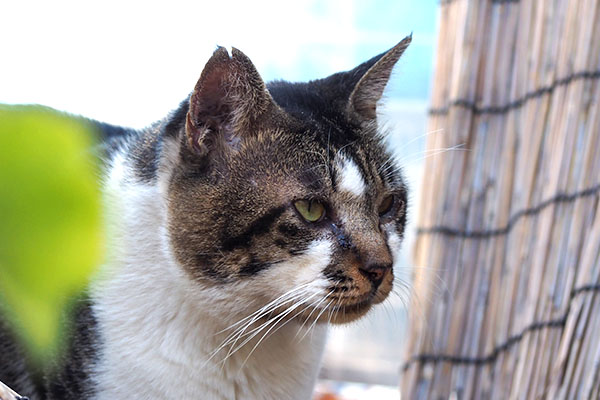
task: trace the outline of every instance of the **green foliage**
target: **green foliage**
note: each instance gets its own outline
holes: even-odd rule
[[[99,264],[102,253],[101,206],[97,163],[93,155],[94,133],[86,123],[45,108],[20,106],[14,107],[0,105],[0,299],[3,311],[12,321],[34,361],[38,363],[44,362],[58,351],[64,327],[61,322],[70,299],[82,291],[95,267]]]

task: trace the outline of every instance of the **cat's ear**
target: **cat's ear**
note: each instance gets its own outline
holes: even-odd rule
[[[347,110],[349,114],[356,115],[363,120],[372,120],[376,118],[376,106],[381,97],[389,79],[394,66],[409,45],[412,39],[412,35],[406,37],[395,46],[386,52],[379,55],[348,72],[355,77],[360,77],[352,91],[347,106]]]
[[[237,147],[244,136],[256,130],[261,120],[268,112],[273,111],[276,107],[264,83],[250,59],[240,51],[232,47],[231,57],[225,48],[219,47],[208,61],[200,77],[190,98],[188,112],[186,118],[186,133],[188,142],[194,152],[200,155],[204,155],[215,148],[224,146]]]

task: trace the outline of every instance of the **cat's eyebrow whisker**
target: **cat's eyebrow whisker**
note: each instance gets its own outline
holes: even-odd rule
[[[418,157],[425,156],[420,159],[425,160],[427,158],[431,157],[451,151],[465,151],[467,152],[471,150],[464,148],[465,143],[461,143],[459,144],[445,148],[440,148],[430,149],[410,154],[402,157],[398,161],[403,164],[407,164],[414,161],[419,160],[419,159],[414,156],[420,156]],[[414,160],[410,158],[414,158]]]
[[[405,148],[409,145],[420,139],[436,133],[443,132],[445,131],[445,128],[440,128],[435,130],[426,132],[425,133],[413,138],[405,143],[402,143],[398,148],[399,151]]]
[[[322,168],[327,172],[329,169],[328,165],[324,164],[317,164],[313,166],[305,169],[300,173],[305,173],[314,170]],[[320,176],[315,178],[315,180],[308,182],[304,183],[308,186],[316,182],[322,181],[325,179],[324,178]]]
[[[303,170],[302,171],[302,172],[306,172],[314,170],[319,168],[323,168],[327,169],[328,168],[327,164],[323,163],[324,164],[317,164]]]
[[[413,159],[419,159],[415,157],[426,156],[431,156],[443,153],[448,151],[461,150],[465,151],[468,150],[464,148],[465,143],[461,143],[456,145],[448,147],[442,147],[422,150],[405,155],[399,156],[397,160],[399,164],[404,164]]]
[[[386,175],[390,170],[398,168],[398,166],[400,162],[396,157],[392,156],[380,166],[378,168],[378,172],[379,172],[384,175]]]
[[[332,175],[332,171],[330,171],[331,161],[330,150],[331,152],[330,144],[331,130],[331,126],[328,131],[327,148],[327,155],[326,166],[328,174],[330,177]]]
[[[351,146],[358,142],[358,139],[356,139],[346,144],[339,149],[337,153],[339,153],[341,154],[343,150],[347,147]]]
[[[422,159],[424,160],[428,158],[432,157],[451,151],[456,151],[469,152],[472,150],[464,148],[460,148],[461,145],[457,145],[457,147],[453,147],[445,149],[441,149],[438,151],[431,154],[429,154],[425,155]]]
[[[318,164],[304,170],[304,172],[323,167],[327,173],[328,169],[329,171],[329,160],[327,155],[327,157],[320,152],[319,152],[312,150],[306,150],[307,155],[308,154],[314,154],[318,156],[322,161],[322,163]]]

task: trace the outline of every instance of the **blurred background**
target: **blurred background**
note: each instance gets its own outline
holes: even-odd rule
[[[0,34],[3,39],[0,81],[0,104],[39,104],[106,122],[136,128],[143,128],[175,108],[192,89],[205,63],[217,45],[239,48],[251,58],[266,81],[276,79],[302,81],[324,77],[338,71],[347,70],[393,46],[407,35],[413,33],[413,42],[396,67],[380,109],[382,126],[389,132],[390,143],[402,162],[411,190],[409,222],[414,222],[422,168],[426,135],[426,115],[436,36],[438,1],[380,0],[365,2],[356,0],[304,1],[291,2],[273,1],[235,2],[190,1],[144,2],[107,1],[94,3],[75,1],[22,1],[5,3],[0,17]],[[321,376],[320,392],[334,392],[346,399],[375,399],[397,398],[406,314],[402,299],[408,300],[408,294],[397,287],[398,293],[364,319],[352,325],[332,329]],[[410,281],[410,257],[413,230],[411,225],[407,229],[402,266],[397,272],[401,280]]]

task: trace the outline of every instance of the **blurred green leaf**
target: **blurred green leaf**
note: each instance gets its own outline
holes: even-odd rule
[[[101,205],[97,164],[93,155],[94,133],[86,123],[45,108],[29,106],[0,106],[0,299],[25,343],[34,361],[43,363],[57,351],[63,331],[61,320],[70,299],[84,289],[93,270],[99,263],[102,251]]]

